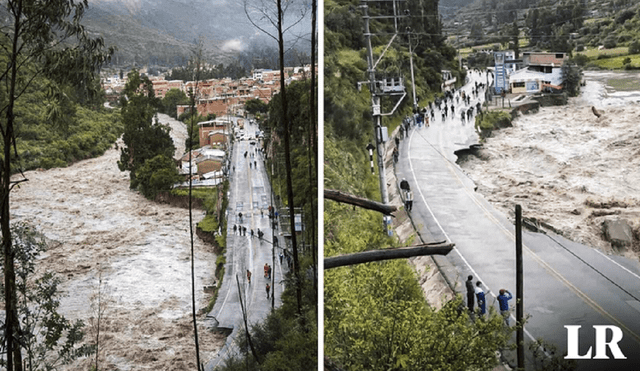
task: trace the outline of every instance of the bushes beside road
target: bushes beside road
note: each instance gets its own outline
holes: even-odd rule
[[[490,137],[493,130],[498,128],[511,126],[511,122],[512,120],[511,116],[508,112],[500,110],[492,110],[494,111],[485,112],[484,114],[476,116],[475,121],[475,128],[479,131],[482,138]]]

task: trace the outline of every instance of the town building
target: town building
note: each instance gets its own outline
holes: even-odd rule
[[[176,89],[184,91],[184,85],[183,81],[179,80],[169,80],[169,81],[162,79],[154,80],[152,82],[155,95],[158,98],[163,99],[168,91],[172,89]]]
[[[229,120],[222,118],[198,123],[199,129],[199,143],[200,147],[208,146],[212,147],[225,147],[227,142],[227,135],[229,135],[230,128],[231,126]]]
[[[223,150],[204,147],[191,151],[191,162],[189,162],[189,152],[185,153],[180,160],[180,166],[179,173],[184,176],[185,181],[188,182],[188,176],[191,170],[192,177],[194,186],[214,186],[222,181],[224,177],[225,169],[226,154]],[[187,186],[186,182],[177,186]]]
[[[561,90],[563,80],[562,71],[562,67],[566,58],[566,53],[529,52],[523,53],[523,68],[512,73],[509,77],[509,84],[512,93],[537,93],[546,89]]]

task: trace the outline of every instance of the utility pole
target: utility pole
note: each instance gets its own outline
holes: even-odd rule
[[[413,108],[414,114],[417,110],[417,106],[418,108],[415,86],[414,72],[413,63],[413,58],[411,38],[411,28],[407,27],[408,40],[409,44],[410,65],[411,73],[412,84],[413,102]]]
[[[368,57],[368,64],[369,84],[371,95],[373,115],[374,136],[376,143],[381,197],[382,203],[385,204],[389,202],[388,194],[386,186],[386,177],[384,163],[385,144],[382,137],[380,97],[377,93],[377,89],[375,75],[375,69],[371,39],[370,24],[370,17],[368,13],[368,6],[366,3],[361,6],[364,12],[363,18],[365,23],[365,35]],[[385,222],[385,232],[388,230]]]
[[[524,327],[523,285],[523,267],[522,244],[522,210],[520,205],[516,205],[516,285],[516,316],[517,328],[516,332],[517,354],[517,365],[519,370],[524,370]]]
[[[375,69],[377,64],[396,37],[398,33],[398,18],[402,18],[398,14],[399,11],[396,3],[404,0],[361,0],[360,8],[363,8],[364,32],[364,36],[366,41],[367,51],[368,73],[369,81],[367,81],[371,95],[375,145],[377,153],[377,158],[381,196],[381,203],[388,204],[389,200],[384,163],[386,127],[382,127],[381,116],[393,114],[399,104],[406,95],[402,79],[391,79],[391,84],[389,85],[387,80],[381,81],[376,81]],[[392,18],[394,21],[395,33],[380,56],[377,62],[374,60],[372,43],[371,39],[370,22],[372,18],[381,19],[387,19]],[[383,2],[386,1],[392,1],[394,14],[390,16],[381,15],[372,17],[368,12],[368,2]],[[391,113],[381,113],[381,96],[401,95],[403,95],[397,102]],[[388,224],[390,223],[390,217],[384,217],[384,230],[385,234],[389,234]]]

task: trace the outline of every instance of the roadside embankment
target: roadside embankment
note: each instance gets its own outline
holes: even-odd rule
[[[417,277],[428,304],[437,309],[441,308],[443,304],[454,297],[454,287],[463,287],[456,283],[457,277],[457,270],[448,260],[445,256],[420,256],[408,259],[409,263],[413,266],[417,273]],[[399,189],[399,181],[396,177],[395,166],[393,160],[393,150],[395,144],[387,145],[385,156],[385,172],[390,203],[399,207],[392,222],[393,229],[402,243],[408,245],[432,242],[436,241],[433,236],[423,225],[415,223],[408,212],[404,208]],[[399,135],[399,126],[391,135],[389,143],[393,143],[393,139]]]

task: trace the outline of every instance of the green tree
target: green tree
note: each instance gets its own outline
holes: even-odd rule
[[[261,113],[266,113],[268,109],[268,108],[267,104],[266,104],[259,99],[252,99],[245,102],[245,109],[248,113],[252,114]]]
[[[604,48],[609,49],[615,48],[617,45],[617,41],[615,36],[614,35],[610,35],[606,37],[603,43]]]
[[[571,96],[577,96],[580,91],[580,86],[582,78],[582,73],[580,67],[574,64],[565,63],[562,67],[563,85],[563,90],[567,92]]]
[[[139,183],[139,189],[144,196],[149,199],[154,199],[158,192],[170,190],[174,184],[178,182],[181,178],[178,172],[177,168],[173,159],[162,154],[160,154],[148,160],[136,171],[136,178]]]
[[[614,21],[618,24],[623,24],[628,20],[632,19],[635,15],[635,12],[631,10],[626,10],[617,15]]]
[[[634,40],[629,46],[628,49],[628,53],[631,54],[639,54],[640,52],[640,43],[638,40]]]
[[[26,354],[25,363],[27,370],[48,370],[55,369],[62,364],[68,363],[80,357],[90,355],[93,351],[93,347],[88,345],[78,346],[84,337],[84,323],[79,320],[71,322],[58,312],[59,304],[59,297],[58,286],[61,280],[49,272],[36,274],[36,262],[40,254],[46,251],[47,247],[43,236],[39,234],[30,226],[22,222],[12,225],[11,229],[16,253],[15,257],[17,280],[17,295],[18,309],[21,325],[21,332],[17,337],[18,341],[24,347]],[[7,366],[6,360],[2,359],[0,365]]]
[[[210,118],[210,115],[206,117],[198,114],[191,117],[190,112],[184,112],[180,117],[183,122],[187,125],[187,131],[188,135],[185,139],[185,148],[189,148],[194,149],[200,148],[199,139],[199,123],[215,119],[215,114],[213,114],[213,118]]]
[[[519,59],[519,55],[520,51],[519,46],[519,35],[520,31],[518,27],[517,20],[514,20],[511,29],[511,36],[512,38],[513,48],[515,55],[515,59]]]
[[[477,43],[481,42],[484,36],[484,31],[480,22],[474,22],[471,26],[470,37]]]
[[[16,105],[24,93],[38,76],[45,76],[56,82],[82,88],[88,95],[93,93],[91,87],[86,84],[102,64],[109,59],[114,49],[105,51],[102,38],[92,39],[80,23],[89,1],[52,0],[45,2],[34,0],[7,0],[2,2],[4,23],[0,39],[3,51],[0,63],[0,112],[2,116],[0,121],[3,149],[0,192],[1,205],[0,218],[0,226],[3,237],[4,275],[4,294],[6,314],[4,340],[6,355],[6,369],[11,370],[22,370],[22,344],[16,341],[21,333],[19,318],[17,312],[15,257],[18,252],[13,247],[10,226],[10,191],[18,183],[26,180],[11,180],[12,164],[12,146],[16,153]],[[60,96],[52,91],[49,96]]]
[[[504,326],[502,317],[489,305],[487,316],[471,321],[460,297],[448,302],[440,309],[436,310],[426,303],[413,268],[404,260],[386,261],[325,270],[325,354],[349,370],[471,370],[491,370],[497,363],[495,351],[505,347],[512,331]],[[394,241],[381,233],[380,215],[367,210],[353,210],[350,206],[333,203],[325,204],[325,251],[328,256],[394,245]]]
[[[555,345],[541,339],[537,339],[534,341],[529,342],[527,347],[530,352],[531,350],[533,357],[533,366],[535,371],[560,371],[558,370],[566,371],[575,370],[577,366],[577,361],[574,359],[564,359],[568,352],[560,353]]]
[[[163,112],[174,118],[177,118],[177,105],[184,105],[189,103],[189,99],[185,93],[179,89],[175,88],[171,88],[165,95],[162,101]]]
[[[124,129],[123,140],[125,145],[121,150],[121,155],[118,164],[121,171],[130,170],[130,187],[135,190],[140,184],[137,178],[138,169],[148,160],[158,155],[163,155],[168,158],[172,158],[176,149],[169,133],[170,128],[153,120],[159,105],[159,100],[155,97],[151,81],[145,76],[141,77],[137,70],[133,70],[128,75],[128,81],[124,89],[121,99],[122,108],[121,112]]]
[[[529,26],[529,31],[530,45],[535,45],[540,39],[539,20],[540,16],[539,11],[536,7],[535,9],[529,11],[527,17],[527,23]]]

